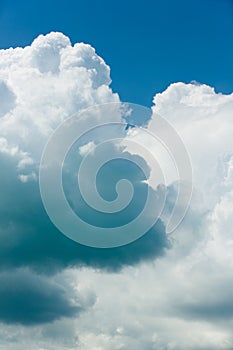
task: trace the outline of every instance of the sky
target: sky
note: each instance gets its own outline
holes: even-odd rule
[[[232,71],[233,49],[231,43],[233,39],[232,23],[233,9],[232,0],[193,0],[189,1],[181,0],[174,1],[168,0],[160,1],[156,0],[134,1],[110,1],[105,0],[95,1],[73,0],[65,1],[20,1],[1,1],[0,14],[0,47],[4,48],[29,45],[37,35],[55,31],[60,31],[69,36],[72,42],[84,42],[92,45],[111,68],[112,88],[120,94],[121,100],[150,106],[154,94],[162,91],[174,82],[181,81],[188,83],[193,80],[213,86],[219,92],[228,93],[232,91],[233,81]]]
[[[175,1],[113,2],[105,1],[29,2],[1,1],[0,11],[0,161],[0,350],[149,350],[233,350],[233,299],[232,295],[233,243],[233,85],[232,68],[233,4],[231,0]]]

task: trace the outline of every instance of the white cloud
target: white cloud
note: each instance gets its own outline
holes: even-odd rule
[[[37,163],[40,159],[42,150],[48,137],[57,126],[68,117],[84,108],[94,104],[119,101],[118,94],[113,94],[109,86],[111,82],[109,68],[90,45],[79,43],[72,46],[68,38],[60,33],[51,33],[45,36],[40,35],[29,47],[4,50],[0,50],[0,90],[3,102],[0,107],[0,136],[7,139],[9,146],[17,145],[21,151],[29,153]]]
[[[79,147],[79,152],[81,156],[84,156],[88,154],[88,153],[93,154],[94,152],[95,147],[95,143],[92,141],[88,142],[88,143],[84,145]]]
[[[190,154],[193,166],[195,191],[190,210],[181,226],[172,236],[173,246],[165,256],[156,261],[126,268],[117,274],[85,269],[70,270],[63,272],[61,279],[70,279],[82,295],[91,291],[97,296],[96,303],[76,321],[62,320],[49,325],[33,327],[29,329],[21,326],[2,326],[1,333],[0,349],[19,350],[23,348],[44,349],[102,349],[148,349],[165,350],[232,349],[233,343],[232,267],[233,263],[232,246],[232,209],[233,195],[232,191],[233,127],[232,121],[233,95],[216,94],[211,87],[204,85],[176,83],[169,86],[167,90],[155,96],[153,110],[169,120],[175,127],[182,138]],[[43,147],[49,135],[67,117],[80,110],[96,103],[115,102],[119,100],[118,95],[113,93],[109,87],[111,81],[109,68],[90,46],[80,43],[72,46],[68,38],[59,33],[52,33],[46,36],[40,36],[28,47],[0,51],[0,90],[5,101],[0,108],[0,152],[11,159],[16,156],[17,173],[22,182],[35,179],[35,174]],[[82,146],[81,152],[86,153],[95,143]],[[153,117],[147,127],[153,132]],[[143,137],[134,130],[131,137]],[[167,171],[173,171],[167,163]],[[164,157],[165,169],[167,161]]]
[[[154,99],[155,106],[153,108],[154,112],[160,114],[168,120],[176,129],[182,138],[187,149],[190,155],[193,166],[194,185],[203,193],[204,199],[210,207],[218,200],[220,192],[219,186],[223,176],[220,172],[220,164],[225,162],[226,157],[232,156],[233,144],[232,136],[233,128],[232,120],[233,100],[233,94],[228,95],[224,95],[220,93],[215,93],[214,89],[206,85],[197,85],[191,84],[177,83],[169,86],[165,92],[156,95]],[[153,131],[153,118],[149,125],[149,129]]]
[[[153,110],[166,118],[174,125],[188,149],[193,164],[195,190],[190,209],[182,224],[172,236],[174,241],[173,248],[163,257],[152,264],[144,264],[139,267],[125,269],[121,274],[113,275],[85,271],[85,282],[90,284],[98,297],[98,302],[90,313],[85,315],[81,320],[85,325],[85,330],[80,337],[81,349],[132,349],[136,348],[145,349],[232,349],[233,345],[232,323],[233,318],[232,289],[233,240],[232,223],[233,214],[232,175],[233,124],[232,123],[233,95],[216,94],[213,89],[208,86],[178,83],[172,85],[163,93],[157,95],[154,100],[156,104]],[[144,137],[134,129],[132,137]],[[149,130],[153,132],[153,118],[148,125]],[[79,270],[78,280],[84,280]]]

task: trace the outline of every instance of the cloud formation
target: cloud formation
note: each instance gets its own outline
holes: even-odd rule
[[[0,50],[0,55],[3,59],[0,68],[0,78],[4,80],[6,90],[8,85],[12,95],[15,96],[14,104],[7,111],[1,110],[4,115],[0,121],[1,130],[0,143],[1,147],[0,154],[2,167],[1,180],[4,185],[1,201],[1,233],[2,240],[11,235],[11,240],[4,249],[2,256],[2,265],[23,266],[29,264],[35,267],[54,264],[54,269],[77,264],[91,264],[117,269],[126,264],[136,263],[144,257],[147,259],[163,253],[164,248],[168,247],[168,243],[162,223],[158,223],[156,227],[151,229],[146,238],[132,246],[110,252],[102,252],[84,247],[69,241],[58,233],[45,214],[40,197],[38,181],[38,168],[43,148],[48,138],[56,127],[64,120],[75,112],[94,104],[119,101],[118,95],[113,93],[109,86],[111,82],[109,68],[90,45],[80,43],[72,46],[68,38],[60,33],[51,33],[45,36],[41,35],[28,47],[5,50]],[[103,180],[102,187],[109,188],[114,171]],[[136,178],[131,180],[137,184],[142,194],[145,185]],[[137,202],[130,210],[136,210],[141,203]],[[106,115],[98,116],[106,123]],[[108,121],[115,120],[115,115],[109,117]],[[150,240],[154,241],[154,245],[147,245]],[[103,222],[108,219],[100,217]],[[136,248],[140,243],[141,249]],[[128,168],[126,164],[124,174]],[[91,212],[90,218],[94,217]],[[63,250],[64,244],[67,249]]]
[[[118,95],[112,93],[110,87],[109,69],[90,46],[83,44],[70,45],[69,39],[58,33],[53,33],[47,36],[39,36],[29,48],[1,50],[0,79],[5,102],[0,113],[1,136],[0,141],[1,152],[0,159],[1,168],[0,181],[2,186],[0,203],[1,275],[2,286],[0,290],[3,306],[0,317],[5,324],[0,329],[0,349],[20,350],[26,348],[63,350],[68,349],[109,349],[204,350],[233,349],[232,332],[233,323],[232,290],[232,271],[233,263],[232,246],[233,158],[232,123],[233,95],[216,94],[214,89],[206,85],[177,83],[171,85],[163,92],[155,96],[153,110],[169,120],[175,127],[183,139],[192,160],[194,179],[194,191],[191,206],[182,224],[170,238],[172,247],[165,234],[164,225],[161,220],[142,238],[128,246],[103,251],[78,245],[59,234],[48,218],[40,200],[37,178],[38,163],[44,143],[55,127],[71,114],[92,104],[119,100]],[[25,319],[13,311],[20,301],[27,312]],[[24,299],[26,290],[36,297],[40,308]],[[110,185],[104,186],[100,183],[100,189],[105,197],[114,194]],[[172,183],[168,190],[171,202],[176,189]],[[152,187],[154,172],[153,165],[149,163],[150,181]],[[143,137],[139,129],[134,128],[132,137],[137,138]],[[148,122],[147,127],[153,132],[155,114]],[[75,294],[80,304],[70,303]],[[143,183],[134,178],[140,191]],[[84,155],[90,145],[82,149],[80,156]],[[19,293],[15,292],[15,282],[20,286]],[[74,290],[70,295],[69,282]],[[104,172],[110,177],[111,169]],[[58,282],[56,273],[61,270]],[[32,269],[25,273],[24,267]],[[17,275],[15,269],[23,272]],[[93,297],[85,299],[89,293]],[[131,156],[140,157],[140,153]],[[23,326],[14,326],[19,322]]]
[[[90,45],[79,43],[72,46],[69,39],[61,33],[51,33],[46,36],[40,35],[29,47],[4,50],[0,50],[0,90],[3,101],[0,107],[0,176],[1,188],[0,211],[0,269],[5,287],[1,289],[2,311],[0,319],[7,323],[33,324],[53,321],[62,317],[75,315],[79,310],[71,306],[61,290],[52,283],[57,273],[66,268],[88,266],[114,271],[119,271],[124,265],[134,265],[144,260],[150,260],[162,255],[170,245],[165,233],[164,225],[160,220],[142,238],[130,245],[114,249],[102,250],[83,246],[68,239],[60,233],[50,221],[42,204],[38,180],[38,170],[42,151],[50,135],[59,124],[74,113],[94,104],[119,101],[118,95],[113,93],[110,87],[110,69]],[[129,209],[127,216],[131,218],[142,207],[145,188],[144,179],[130,171],[132,184],[137,188],[139,197]],[[122,164],[119,168],[114,167],[105,174],[99,185],[106,196],[111,186],[111,177],[121,178],[121,172],[126,173],[130,169],[127,164]],[[23,267],[31,270],[29,278],[13,271],[20,271]],[[101,217],[102,224],[117,225],[111,220]],[[94,219],[94,215],[84,208],[82,215]],[[20,302],[25,313],[23,317],[16,307]],[[43,275],[44,275],[51,275],[51,285]],[[14,281],[19,284],[19,289],[14,291]],[[100,116],[102,122],[106,122],[105,116]],[[32,299],[25,297],[30,291]],[[41,283],[41,289],[36,282],[37,278]],[[108,121],[115,120],[114,114]],[[32,300],[37,299],[37,306]],[[121,152],[120,148],[118,152],[119,157]]]

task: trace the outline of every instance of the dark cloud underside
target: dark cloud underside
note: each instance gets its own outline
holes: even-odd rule
[[[52,281],[45,277],[34,274],[29,271],[15,270],[13,271],[8,271],[0,274],[0,321],[9,324],[21,324],[30,326],[36,324],[51,322],[62,317],[73,317],[83,310],[82,306],[73,306],[70,302],[65,290],[62,286]]]

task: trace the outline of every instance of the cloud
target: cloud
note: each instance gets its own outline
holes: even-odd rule
[[[31,45],[24,48],[1,50],[0,78],[4,83],[5,90],[9,86],[15,102],[8,108],[0,107],[0,113],[4,114],[0,121],[0,164],[2,169],[0,180],[3,186],[0,203],[0,238],[2,246],[0,262],[1,269],[28,266],[39,271],[51,273],[70,266],[80,266],[85,265],[112,270],[119,270],[123,265],[135,264],[143,260],[149,260],[162,255],[169,246],[163,223],[159,221],[155,226],[150,229],[146,236],[133,244],[120,248],[103,251],[83,246],[69,240],[60,233],[50,221],[43,207],[39,190],[38,175],[38,169],[42,151],[50,135],[59,124],[74,113],[94,104],[119,101],[118,95],[113,93],[109,86],[111,82],[109,68],[90,45],[79,43],[72,46],[69,39],[61,33],[51,33],[45,36],[40,35]],[[131,170],[129,165],[125,163],[118,167],[114,165],[104,172],[98,184],[105,197],[109,195],[108,191],[114,193],[113,178],[117,181],[122,178],[121,173],[130,174],[129,179],[136,188],[138,196],[124,216],[120,214],[113,219],[107,215],[98,217],[98,213],[89,210],[87,206],[82,207],[83,203],[80,198],[81,214],[86,218],[97,220],[98,225],[116,225],[120,219],[124,221],[133,218],[143,205],[147,186],[139,176]],[[115,114],[96,116],[103,122],[115,120]],[[79,152],[83,156],[92,140],[86,140],[86,144],[80,145]],[[119,158],[123,150],[119,149],[114,155]],[[72,193],[72,186],[67,188],[68,194]],[[149,215],[154,214],[152,209]]]
[[[0,90],[1,102],[1,106],[0,117],[4,116],[5,114],[9,112],[13,109],[15,105],[15,101],[16,97],[12,91],[7,85],[4,81],[0,81]]]
[[[39,69],[40,73],[58,73],[60,69],[59,67],[61,63],[61,50],[71,46],[69,38],[65,36],[60,33],[54,33],[47,36],[41,35],[35,39],[31,46],[32,56],[31,61],[33,66]]]
[[[233,318],[231,297],[233,260],[232,255],[232,161],[233,157],[232,124],[233,95],[217,94],[209,85],[176,83],[154,97],[153,115],[146,125],[152,133],[157,112],[173,124],[182,138],[189,152],[193,166],[194,192],[190,208],[182,224],[168,240],[161,220],[143,237],[130,245],[114,249],[102,250],[85,247],[69,240],[57,231],[47,216],[42,205],[36,176],[41,152],[48,137],[54,129],[72,113],[96,103],[119,101],[119,97],[110,90],[109,68],[88,44],[72,44],[61,34],[53,33],[37,38],[31,46],[0,51],[0,75],[5,91],[10,97],[5,107],[0,112],[1,146],[0,162],[1,166],[0,181],[2,187],[0,205],[0,257],[2,282],[0,292],[8,302],[2,307],[2,322],[21,323],[21,326],[3,324],[1,331],[0,349],[18,350],[22,348],[81,349],[157,349],[189,350],[218,349],[230,350],[233,346],[232,337]],[[131,215],[141,207],[145,183],[139,173],[119,162],[112,166],[101,169],[105,179],[112,177],[117,181],[120,172],[128,171],[140,196],[140,201],[127,212]],[[101,180],[97,181],[102,196],[112,199],[117,194],[111,182]],[[168,212],[176,192],[172,173],[170,177],[167,208]],[[24,310],[34,310],[32,315],[27,314],[27,322],[14,312],[20,300]],[[40,310],[23,299],[26,291],[40,301]],[[154,178],[153,163],[145,165],[152,187]],[[132,160],[136,158],[142,161],[141,154],[126,147],[123,151],[129,153]],[[96,298],[96,302],[82,302],[89,290]],[[139,129],[134,128],[131,137],[145,140]],[[84,156],[92,140],[87,141],[78,147],[86,146],[77,155]],[[70,302],[76,294],[81,301],[78,307]],[[17,277],[15,269],[21,272],[24,267],[31,270]],[[22,293],[15,293],[15,281],[20,285]],[[70,196],[70,203],[74,199],[68,185],[65,189]],[[83,208],[83,216],[90,216],[89,209]],[[75,291],[71,298],[69,282]],[[160,150],[150,149],[155,154]],[[114,154],[123,152],[119,148]],[[59,282],[56,274],[60,270]],[[166,157],[163,164],[168,165]],[[92,221],[96,219],[93,211]]]
[[[150,262],[132,268],[125,268],[117,277],[103,273],[97,276],[90,272],[89,280],[97,295],[101,295],[99,303],[93,310],[92,317],[103,320],[101,325],[95,326],[95,322],[90,322],[90,328],[81,334],[81,350],[96,346],[105,349],[117,348],[130,349],[137,347],[141,349],[225,349],[229,350],[233,348],[232,335],[233,316],[232,301],[232,219],[233,198],[232,193],[232,151],[233,147],[232,126],[233,94],[229,95],[216,94],[213,88],[203,85],[177,83],[172,85],[164,92],[155,96],[154,111],[167,118],[175,127],[184,140],[191,157],[194,176],[194,190],[191,206],[182,224],[172,235],[173,243],[171,249],[154,263]],[[148,130],[153,131],[154,115],[148,124]],[[134,138],[143,138],[143,134],[137,131]],[[103,289],[103,285],[113,286],[112,291]],[[150,180],[153,181],[153,167]],[[112,295],[117,302],[112,303]],[[123,289],[129,292],[124,294]],[[82,279],[79,273],[79,281]]]
[[[0,320],[3,324],[2,346],[10,348],[25,347],[35,339],[36,345],[46,348],[47,342],[54,343],[56,350],[60,345],[53,341],[54,334],[64,334],[58,338],[62,348],[76,345],[76,330],[68,331],[66,325],[69,318],[73,319],[78,318],[95,304],[93,294],[85,290],[84,296],[76,289],[72,290],[72,283],[67,284],[63,277],[57,282],[57,273],[69,267],[76,268],[87,266],[114,272],[121,270],[124,266],[133,265],[156,258],[164,254],[166,249],[170,247],[163,224],[160,220],[141,238],[132,244],[115,249],[101,250],[80,245],[68,239],[58,231],[48,218],[41,200],[38,181],[38,167],[43,148],[54,129],[63,121],[75,112],[94,104],[119,101],[118,95],[113,93],[109,87],[110,81],[109,68],[90,45],[81,44],[71,45],[68,38],[58,33],[52,33],[46,36],[40,36],[28,47],[0,51],[1,62],[0,71],[5,103],[0,108],[1,119],[0,156],[1,171],[0,176],[1,189],[0,212],[0,300]],[[98,185],[104,196],[114,193],[111,179],[119,180],[122,172],[126,174],[130,171],[129,176],[141,199],[133,202],[126,215],[133,217],[143,204],[144,194],[147,185],[143,183],[144,179],[125,163],[105,169]],[[9,327],[13,327],[15,336],[9,336]],[[123,150],[117,149],[114,154],[119,157]],[[84,207],[83,215],[89,217],[89,211]],[[84,145],[81,153],[83,157],[87,149]],[[127,217],[118,217],[114,224],[120,219],[124,221]],[[73,339],[68,342],[68,333]],[[101,121],[106,122],[104,115]],[[107,222],[106,216],[102,222]],[[150,215],[154,212],[152,207]]]
[[[8,271],[0,273],[0,321],[9,324],[20,324],[28,326],[44,323],[49,323],[54,321],[63,317],[75,317],[89,306],[84,304],[82,297],[80,298],[77,293],[72,295],[72,289],[46,277],[34,274],[28,270],[18,270]],[[69,290],[69,295],[67,295],[67,290]]]
[[[225,163],[232,154],[232,119],[231,114],[233,106],[233,94],[226,95],[219,93],[217,94],[211,86],[203,85],[176,83],[169,86],[165,92],[156,95],[154,99],[155,106],[152,108],[155,112],[160,114],[168,120],[176,129],[180,135],[190,155],[193,166],[193,176],[194,184],[203,195],[207,205],[211,207],[218,200],[220,193],[220,188],[217,188],[222,180],[223,175],[220,166]],[[153,117],[148,126],[150,130],[153,130]],[[209,187],[209,191],[205,190]]]
[[[173,123],[185,142],[191,157],[194,174],[194,190],[191,206],[182,224],[172,235],[172,248],[154,262],[148,261],[133,267],[126,267],[116,275],[88,270],[77,272],[79,283],[89,282],[99,299],[91,313],[91,319],[87,316],[80,320],[79,345],[80,349],[99,348],[106,350],[114,348],[125,349],[133,349],[137,346],[141,349],[171,349],[175,350],[188,349],[222,349],[229,350],[233,348],[232,335],[233,318],[232,299],[232,212],[233,204],[232,189],[232,107],[233,95],[216,94],[210,86],[178,83],[172,85],[164,92],[155,96],[155,112],[159,113]],[[149,130],[153,131],[153,118],[148,125]],[[140,132],[135,132],[135,137],[144,137]],[[88,329],[83,327],[88,323]],[[176,191],[170,187],[171,192]]]
[[[117,248],[107,249],[99,249],[84,246],[70,240],[60,233],[51,222],[46,213],[40,198],[38,183],[34,181],[24,182],[19,181],[15,172],[16,162],[12,159],[11,165],[7,156],[0,157],[3,170],[0,175],[0,181],[4,181],[5,186],[2,192],[2,199],[0,205],[0,220],[1,224],[0,229],[1,234],[0,263],[1,269],[12,267],[16,267],[29,266],[35,270],[50,273],[69,266],[79,266],[86,265],[113,270],[119,270],[123,266],[129,264],[135,264],[143,260],[151,259],[164,253],[164,249],[169,248],[169,243],[165,234],[165,229],[163,225],[160,221],[142,238],[130,245]],[[127,214],[132,216],[134,208],[139,210],[140,203],[136,202]],[[143,196],[144,188],[139,182],[137,186],[139,191]],[[82,215],[87,215],[88,211],[84,210]]]
[[[4,103],[1,103],[0,111],[1,119],[1,136],[6,138],[9,146],[17,145],[20,151],[30,153],[35,162],[39,162],[41,154],[48,137],[57,126],[68,117],[80,110],[94,104],[119,101],[118,95],[113,93],[109,86],[111,82],[109,68],[90,45],[79,43],[71,46],[69,39],[61,33],[51,33],[45,36],[40,36],[29,46],[22,48],[0,50],[0,76],[2,96]]]

